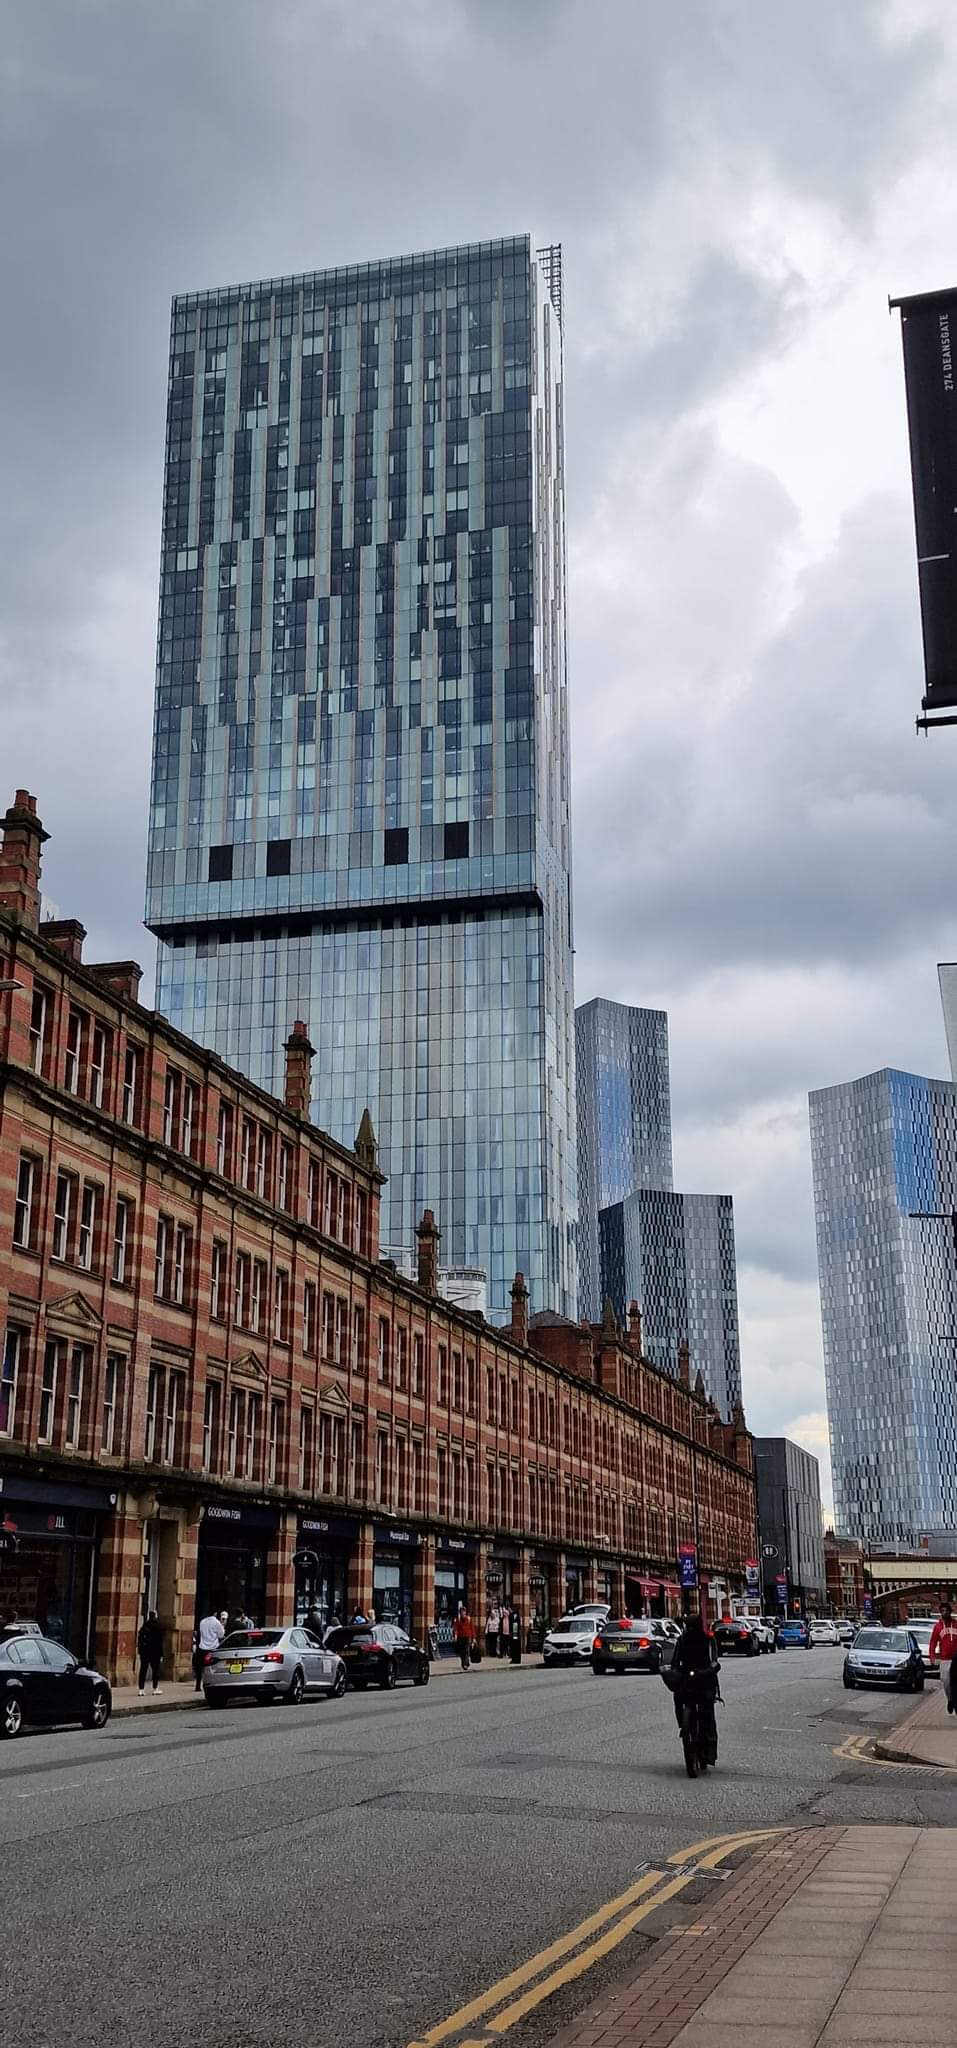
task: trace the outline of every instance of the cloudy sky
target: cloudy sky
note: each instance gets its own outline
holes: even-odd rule
[[[887,1063],[946,1072],[934,965],[957,954],[952,835],[957,734],[918,742],[919,628],[898,328],[886,296],[955,282],[957,16],[947,0],[854,0],[800,7],[776,0],[489,0],[72,0],[11,0],[0,51],[4,442],[0,551],[1,794],[26,783],[54,834],[45,879],[62,910],[85,917],[93,953],[150,956],[141,925],[169,300],[173,291],[525,230],[564,243],[578,992],[667,1007],[671,1020],[678,1184],[735,1194],[746,1398],[751,1422],[826,1450],[805,1092]]]

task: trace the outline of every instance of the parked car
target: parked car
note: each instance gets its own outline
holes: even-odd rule
[[[718,1655],[739,1654],[754,1657],[760,1653],[760,1642],[749,1621],[741,1618],[727,1618],[716,1623],[713,1632]]]
[[[355,1690],[363,1690],[370,1684],[377,1684],[384,1689],[393,1689],[398,1681],[408,1679],[418,1686],[428,1685],[431,1675],[428,1653],[395,1625],[386,1623],[345,1625],[327,1632],[326,1645],[340,1654],[345,1664],[348,1684]]]
[[[109,1680],[58,1643],[44,1637],[31,1624],[30,1631],[8,1636],[0,1645],[0,1737],[18,1737],[24,1725],[78,1722],[90,1730],[105,1727],[112,1710],[112,1694]]]
[[[571,1614],[558,1621],[546,1632],[542,1646],[542,1655],[544,1664],[551,1667],[562,1665],[587,1663],[590,1659],[595,1626],[594,1618],[586,1615]]]
[[[13,1620],[0,1627],[0,1642],[24,1635],[42,1635],[42,1630],[39,1624],[34,1621],[24,1620]]]
[[[843,1645],[850,1645],[853,1641],[857,1631],[856,1624],[846,1618],[839,1618],[836,1623],[839,1642]]]
[[[908,1628],[861,1628],[845,1658],[843,1676],[844,1687],[850,1689],[863,1685],[890,1685],[901,1690],[921,1691],[924,1687],[924,1665],[917,1639]]]
[[[761,1654],[770,1654],[776,1652],[776,1632],[772,1624],[762,1616],[746,1616],[748,1625],[757,1638]]]
[[[919,1619],[907,1620],[907,1631],[914,1636],[920,1649],[925,1675],[940,1678],[940,1660],[936,1655],[931,1659],[930,1652],[930,1640],[935,1624],[934,1619]]]
[[[569,1612],[574,1615],[585,1615],[602,1620],[608,1617],[611,1612],[610,1603],[596,1603],[583,1603],[575,1605]]]
[[[811,1647],[827,1646],[834,1647],[839,1646],[840,1639],[835,1622],[829,1618],[812,1619],[809,1625],[809,1638]]]
[[[670,1664],[676,1644],[658,1619],[632,1620],[626,1617],[618,1620],[606,1619],[597,1629],[592,1640],[591,1659],[593,1675],[602,1675],[610,1671],[637,1670],[659,1672],[664,1664]]]
[[[205,1701],[209,1708],[220,1708],[239,1698],[252,1697],[265,1706],[280,1699],[297,1706],[310,1692],[341,1697],[346,1688],[346,1669],[341,1657],[304,1627],[236,1630],[227,1635],[217,1649],[207,1654],[202,1675]]]
[[[782,1620],[777,1633],[778,1648],[797,1647],[810,1648],[808,1623],[801,1617],[791,1617]]]
[[[680,1640],[683,1631],[679,1623],[670,1617],[663,1617],[657,1623],[657,1628],[675,1644]]]

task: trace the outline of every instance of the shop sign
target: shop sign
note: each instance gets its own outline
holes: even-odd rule
[[[419,1546],[421,1539],[419,1532],[390,1526],[381,1526],[374,1529],[374,1540],[376,1544],[392,1547],[414,1548]]]
[[[210,1524],[222,1525],[238,1531],[243,1529],[274,1530],[278,1527],[279,1509],[259,1506],[242,1506],[220,1503],[206,1503],[203,1507],[203,1521]]]
[[[540,1571],[532,1571],[529,1576],[529,1584],[531,1588],[544,1588],[546,1581],[545,1575]]]
[[[679,1578],[680,1586],[683,1591],[695,1590],[697,1586],[697,1565],[696,1546],[692,1543],[684,1543],[679,1546]]]
[[[298,1533],[301,1538],[323,1537],[344,1541],[355,1542],[358,1530],[358,1524],[355,1518],[341,1517],[315,1518],[309,1517],[300,1517],[298,1523]]]
[[[292,1558],[293,1568],[317,1570],[319,1564],[319,1559],[315,1551],[305,1548],[295,1550]]]
[[[0,1495],[4,1500],[28,1502],[55,1508],[76,1508],[90,1512],[113,1512],[117,1503],[118,1494],[101,1489],[36,1481],[8,1474],[0,1476]]]
[[[465,1536],[453,1535],[449,1536],[440,1534],[436,1537],[437,1552],[448,1553],[470,1556],[476,1554],[478,1547],[477,1540]]]

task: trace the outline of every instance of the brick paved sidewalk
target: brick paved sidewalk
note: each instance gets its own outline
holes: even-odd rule
[[[878,1739],[874,1745],[875,1755],[888,1760],[946,1767],[957,1767],[957,1717],[947,1716],[945,1695],[939,1681],[932,1681],[919,1705],[884,1738]]]
[[[952,1951],[957,1925],[952,1886],[957,1830],[857,1827],[789,1833],[749,1863],[739,1879],[692,1923],[665,1939],[660,1956],[648,1969],[561,2035],[551,2048],[850,2048],[853,2043],[892,2044],[896,2048],[944,2048],[956,2039],[952,2007],[934,1998],[943,1959]]]

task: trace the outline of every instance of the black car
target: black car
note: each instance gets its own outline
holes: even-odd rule
[[[593,1640],[591,1660],[593,1675],[602,1675],[610,1671],[641,1671],[660,1672],[663,1663],[670,1663],[674,1644],[653,1620],[631,1620],[623,1618],[618,1620],[608,1619],[598,1624]]]
[[[77,1722],[92,1730],[105,1726],[113,1709],[110,1682],[56,1642],[34,1632],[8,1636],[0,1645],[0,1737],[15,1738],[26,1724],[49,1724]]]
[[[736,1653],[752,1657],[759,1655],[761,1646],[759,1640],[746,1621],[738,1619],[726,1619],[716,1623],[713,1632],[716,1647],[719,1655],[726,1655]]]
[[[398,1681],[408,1679],[418,1686],[428,1685],[430,1677],[430,1665],[427,1652],[396,1626],[386,1623],[357,1623],[337,1627],[327,1632],[323,1647],[337,1652],[345,1662],[348,1683],[354,1690],[361,1690],[371,1683],[386,1689],[393,1689]]]

